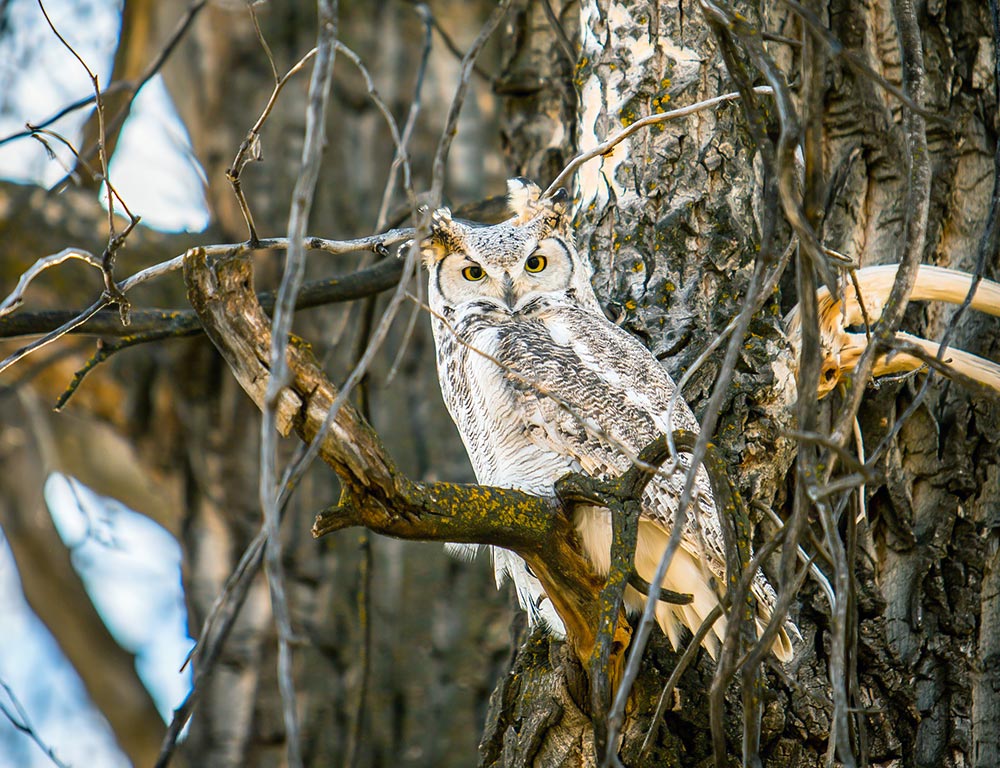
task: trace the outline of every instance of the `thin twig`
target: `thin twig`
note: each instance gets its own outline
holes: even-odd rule
[[[301,768],[302,760],[291,653],[292,631],[290,613],[285,591],[281,554],[279,496],[276,478],[277,448],[277,409],[279,395],[289,376],[286,353],[296,297],[304,276],[306,250],[304,238],[321,165],[327,107],[336,51],[337,27],[337,0],[317,0],[317,42],[315,60],[309,87],[305,134],[300,170],[294,187],[288,226],[288,247],[283,275],[275,307],[270,354],[271,377],[268,383],[261,423],[259,496],[267,533],[265,564],[278,634],[278,678],[286,735],[288,764],[293,768]]]
[[[65,335],[79,329],[86,333],[85,324],[111,303],[106,295],[86,309],[62,320],[65,316],[59,313],[46,313],[45,317],[59,317],[61,321],[57,328],[48,332],[41,338],[19,349],[0,362],[0,373],[27,356],[48,345]],[[363,250],[381,251],[387,246],[410,238],[413,234],[412,229],[390,230],[382,235],[375,235],[349,240],[331,240],[314,237],[305,237],[305,247],[338,255]],[[234,244],[218,244],[201,247],[210,256],[240,255],[256,248],[265,249],[288,249],[288,238],[272,238],[259,241],[255,246],[249,242]],[[118,290],[124,294],[137,285],[181,268],[184,256],[182,255],[142,270],[117,284]],[[341,292],[327,281],[320,281],[313,286],[313,298],[302,306],[316,306],[329,300],[321,294],[333,292],[334,296]],[[16,336],[40,332],[15,322],[18,317],[11,315],[8,319],[17,330],[3,335],[2,330],[5,321],[0,317],[0,335]],[[384,290],[385,286],[378,280],[373,290]],[[346,295],[350,298],[359,298],[349,290]],[[112,329],[105,327],[101,333],[111,333]],[[341,279],[345,283],[350,280],[349,276]],[[174,331],[167,331],[164,336],[172,335]]]
[[[712,108],[720,104],[739,99],[741,95],[739,92],[731,92],[665,112],[648,115],[632,123],[593,148],[574,157],[563,169],[544,192],[542,197],[548,197],[560,188],[565,186],[582,165],[591,160],[606,154],[618,144],[641,129],[664,122],[693,114],[699,111]],[[753,89],[756,93],[767,95],[772,93],[772,89],[766,86]]]
[[[656,730],[666,711],[667,704],[683,673],[695,659],[700,648],[701,643],[713,628],[716,622],[723,614],[722,605],[716,605],[703,621],[684,651],[681,657],[675,664],[670,676],[661,692],[653,717],[649,725],[640,750],[640,755],[644,755],[652,745]]]
[[[95,95],[88,95],[69,104],[59,109],[56,113],[45,119],[36,123],[27,122],[25,129],[0,138],[0,146],[20,139],[33,137],[41,133],[45,133],[47,128],[65,116],[94,103]],[[124,90],[134,91],[134,82],[119,80],[113,82],[101,91],[102,96],[109,96]]]
[[[877,72],[862,58],[853,52],[846,49],[843,44],[822,22],[816,13],[795,0],[784,0],[806,23],[809,28],[828,48],[834,56],[844,61],[855,71],[872,80],[883,89],[898,99],[903,105],[925,118],[938,120],[942,118],[915,101],[904,91]]]
[[[555,34],[556,39],[568,65],[572,68],[576,65],[577,55],[562,25],[553,10],[551,5],[550,0],[540,0],[544,12],[547,19]]]
[[[101,91],[101,97],[110,96],[121,91],[128,91],[134,95],[140,91],[144,85],[158,73],[163,65],[173,52],[201,9],[205,7],[208,0],[195,0],[187,8],[156,58],[151,61],[138,80],[115,80]],[[31,123],[26,130],[11,134],[0,139],[0,147],[11,141],[28,137],[57,122],[71,113],[93,104],[97,98],[95,94],[75,101],[67,105],[54,114],[37,123]]]
[[[795,440],[818,445],[838,454],[848,468],[867,474],[863,463],[848,449],[832,440],[829,436],[819,432],[806,432],[794,429],[781,430],[781,435]],[[870,475],[868,479],[875,479]]]
[[[902,321],[915,280],[926,242],[931,176],[930,159],[928,154],[925,121],[918,112],[908,110],[904,118],[909,150],[909,169],[906,200],[903,205],[905,221],[897,276],[881,316],[872,332],[875,343],[868,345],[857,362],[845,402],[832,432],[833,438],[844,445],[851,438],[853,422],[882,346],[894,336]],[[925,102],[925,72],[919,27],[910,0],[894,0],[893,6],[900,38],[900,48],[902,56],[904,88],[918,106]]]
[[[984,276],[988,259],[995,259],[1000,252],[1000,142],[994,150],[994,181],[990,207],[978,248],[972,283],[963,301],[952,316],[946,328],[936,357],[932,360],[923,349],[898,339],[893,340],[893,346],[924,361],[930,368],[942,372],[982,395],[993,396],[991,391],[984,391],[965,377],[943,369],[947,349]],[[929,390],[933,376],[928,376],[912,401],[902,415],[896,419],[888,433],[880,442],[869,458],[867,464],[873,465],[892,442],[902,427],[921,406]],[[1000,98],[1000,8],[996,0],[990,0],[989,5],[994,34],[994,99]]]
[[[685,484],[674,515],[673,526],[667,546],[662,554],[655,574],[651,580],[652,585],[662,583],[677,548],[687,521],[688,510],[693,499],[696,478],[715,427],[741,350],[746,329],[761,295],[761,278],[765,262],[769,257],[763,249],[757,259],[743,308],[737,318],[737,322],[711,396],[700,424],[700,433],[691,453],[690,466],[686,474]],[[656,600],[652,596],[647,598],[639,625],[633,637],[624,674],[615,697],[615,702],[609,717],[609,723],[613,724],[623,719],[624,711],[632,686],[637,678],[641,662],[655,619]],[[617,729],[612,727],[609,731],[609,747],[617,738]]]
[[[0,317],[7,315],[19,307],[23,302],[23,294],[32,280],[47,269],[61,264],[69,260],[81,260],[101,271],[102,266],[100,261],[91,252],[81,249],[67,248],[55,254],[40,258],[27,270],[21,275],[15,288],[0,304]]]
[[[30,132],[30,137],[40,143],[45,149],[49,159],[56,162],[69,174],[76,174],[75,168],[69,167],[58,155],[48,142],[45,137],[52,137],[68,149],[73,157],[77,167],[82,166],[90,178],[95,178],[99,175],[81,155],[73,143],[63,135],[51,129],[40,128]]]
[[[773,89],[775,108],[779,121],[779,137],[774,149],[772,170],[776,178],[783,212],[817,271],[832,291],[836,291],[836,278],[816,234],[803,211],[798,190],[795,156],[799,135],[799,123],[793,99],[785,77],[765,50],[758,31],[740,14],[736,14],[720,0],[699,0],[703,13],[716,34],[728,38],[734,35],[741,41],[747,56]]]
[[[435,16],[431,15],[430,20],[434,30],[438,33],[447,48],[454,56],[460,60],[464,60],[464,54],[458,47],[445,29],[441,25]],[[493,83],[493,76],[481,68],[477,63],[473,63],[471,70],[487,83]]]
[[[68,168],[58,157],[43,137],[49,136],[55,139],[65,146],[71,153],[78,167],[82,167],[91,178],[104,180],[109,191],[122,207],[130,220],[129,231],[139,222],[140,217],[133,215],[124,200],[119,194],[114,186],[108,182],[103,173],[95,170],[71,141],[61,134],[48,128],[38,128],[31,131],[30,136],[44,146],[50,158],[57,161],[68,173],[75,173],[75,169]],[[117,237],[124,239],[125,233]]]
[[[0,711],[8,720],[14,728],[28,736],[42,751],[51,762],[58,768],[69,768],[66,763],[62,762],[55,753],[52,747],[45,743],[34,727],[25,709],[7,682],[0,680],[0,686],[4,691],[14,710],[13,713],[4,702],[0,701]]]
[[[308,450],[289,466],[282,481],[282,485],[286,492],[297,486],[299,479],[315,458],[323,439],[335,419],[341,405],[366,374],[374,358],[375,353],[384,340],[399,308],[406,296],[406,288],[417,259],[418,246],[414,241],[407,250],[407,255],[401,278],[394,295],[385,309],[377,331],[339,393],[337,401],[331,407],[322,427],[310,445]],[[406,148],[400,135],[395,119],[377,91],[370,74],[358,55],[339,41],[334,41],[335,48],[346,56],[356,66],[366,82],[369,96],[382,114],[393,138],[397,156],[403,168],[404,185],[415,217],[417,202],[412,186],[411,172]]]
[[[263,554],[267,538],[263,525],[256,537],[251,541],[237,566],[210,610],[197,643],[185,663],[195,656],[199,660],[194,669],[191,688],[181,705],[176,708],[161,745],[155,768],[167,768],[181,734],[203,693],[225,641],[234,624],[256,575],[263,561]]]
[[[312,58],[318,50],[314,47],[295,63],[282,78],[277,78],[268,101],[257,120],[244,138],[230,167],[226,172],[227,179],[232,186],[248,229],[248,238],[251,243],[258,243],[258,237],[249,205],[242,190],[241,175],[244,168],[251,159],[260,160],[260,132],[272,111],[284,87]],[[259,37],[273,69],[274,65],[265,41]],[[259,27],[257,27],[256,17],[251,10],[254,25],[260,35]]]
[[[45,347],[85,323],[102,309],[110,304],[109,300],[103,297],[95,301],[92,305],[41,338],[19,349],[0,362],[0,373],[13,365],[25,357]]]
[[[425,30],[424,41],[414,87],[414,93],[401,136],[401,148],[407,150],[421,108],[423,87],[429,55],[431,51],[433,28],[431,12],[425,3],[416,3],[415,8],[423,23]],[[381,230],[387,222],[388,212],[397,173],[402,157],[399,149],[397,148],[386,182],[376,222],[376,231]],[[419,304],[414,304],[411,309],[409,319],[395,357],[386,377],[387,384],[393,381],[401,364],[415,328],[420,309]],[[424,288],[423,280],[417,279],[418,298],[422,300]],[[417,220],[416,211],[412,219]]]
[[[105,134],[104,106],[98,77],[90,68],[79,54],[59,32],[47,13],[42,0],[38,0],[38,5],[51,31],[77,60],[85,71],[92,84],[95,96],[95,110],[98,120],[98,154],[102,177],[106,188],[108,216],[108,243],[101,256],[101,269],[105,285],[105,294],[110,302],[117,305],[123,325],[128,325],[129,302],[116,284],[114,277],[114,270],[116,255],[130,233],[138,223],[139,219],[132,214],[112,183],[110,176],[108,159],[105,148]],[[131,222],[121,234],[116,233],[114,217],[116,198]]]
[[[339,47],[357,67],[365,80],[369,94],[385,118],[395,144],[394,157],[389,169],[374,229],[378,232],[385,226],[399,168],[403,166],[405,191],[415,221],[417,201],[412,185],[412,178],[408,155],[408,147],[420,110],[422,92],[433,34],[432,15],[426,4],[418,3],[414,6],[425,27],[424,41],[412,99],[403,130],[400,134],[391,113],[375,89],[372,77],[357,55],[345,47]],[[358,617],[362,632],[359,660],[360,672],[346,752],[345,767],[355,768],[360,757],[372,655],[371,593],[373,562],[370,532],[363,531],[361,544],[362,558],[359,572]],[[363,310],[365,321],[359,340],[363,340],[364,350],[358,349],[351,376],[343,389],[346,397],[352,379],[358,380],[362,415],[370,419],[364,375],[398,308],[398,303],[391,303],[383,315],[378,340],[371,337],[371,326],[375,305],[375,295],[366,300]],[[308,448],[314,454],[340,406],[335,403],[317,437]],[[396,359],[402,356],[419,312],[419,307],[413,307],[408,325]],[[408,279],[407,273],[410,265],[409,258],[404,266],[395,297],[402,299]],[[299,475],[308,465],[303,454],[296,459]],[[395,374],[395,361],[389,372],[390,379]],[[294,487],[290,478],[285,487]]]
[[[499,0],[496,6],[462,60],[458,84],[448,112],[432,165],[432,181],[429,198],[431,208],[437,208],[441,202],[445,180],[445,167],[451,144],[457,132],[457,124],[474,65],[485,44],[499,25],[511,6],[512,0]]]
[[[403,169],[403,185],[411,207],[415,209],[417,204],[412,184],[411,170],[408,153],[399,131],[398,126],[389,108],[376,89],[372,76],[358,55],[351,49],[338,40],[335,44],[338,51],[342,53],[355,65],[365,82],[368,96],[382,115],[389,130],[395,149],[393,166],[401,165]],[[381,228],[377,225],[376,230]]]
[[[388,214],[398,170],[405,157],[422,104],[422,96],[428,61],[432,45],[433,17],[427,3],[419,2],[414,5],[414,9],[420,17],[424,27],[424,41],[416,76],[413,95],[399,143],[394,150],[394,157],[389,170],[376,220],[375,231],[382,231],[388,220]]]
[[[170,56],[176,49],[199,13],[207,3],[207,0],[194,0],[187,8],[164,45],[143,72],[137,81],[132,81],[124,86],[131,92],[131,97],[104,126],[100,135],[103,142],[104,130],[117,131],[129,114],[136,97],[146,83],[156,75]],[[92,103],[102,103],[104,95],[112,93],[111,85],[103,91],[98,91],[93,98],[79,105],[83,106]],[[99,145],[95,145],[82,151],[78,158],[85,161],[90,158]],[[61,189],[69,179],[69,174],[53,186],[54,189]]]
[[[814,579],[819,585],[825,596],[832,612],[835,598],[833,589],[825,575],[814,562],[815,558],[808,555],[801,545],[796,545],[798,559],[805,564],[811,564],[810,570]],[[758,506],[778,529],[783,529],[788,526],[769,505],[762,504]]]
[[[850,577],[847,553],[829,504],[823,500],[813,498],[813,503],[819,511],[827,549],[833,555],[834,569],[834,588],[836,597],[831,618],[831,644],[829,660],[829,671],[834,707],[830,736],[831,756],[834,744],[841,762],[846,766],[856,766],[856,760],[850,737],[849,712],[850,699],[848,669],[848,609],[850,602]]]
[[[272,77],[277,87],[281,78],[280,78],[272,52],[261,30],[254,6],[256,0],[247,0],[246,4],[256,36],[264,52],[272,72]]]

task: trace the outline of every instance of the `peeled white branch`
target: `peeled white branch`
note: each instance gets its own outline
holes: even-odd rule
[[[866,317],[873,326],[881,314],[896,277],[897,265],[885,265],[860,269],[856,273],[859,290],[850,284],[845,287],[843,298],[832,296],[826,287],[817,290],[821,342],[824,354],[818,391],[820,397],[825,396],[850,374],[870,340],[864,331],[851,331],[847,329],[865,325]],[[957,270],[921,265],[909,300],[928,300],[959,304],[964,301],[973,284],[974,276]],[[942,360],[949,368],[982,384],[1000,392],[1000,365],[962,350],[948,347]],[[891,352],[877,359],[874,370],[875,376],[914,371],[927,364],[920,357],[902,352]],[[980,282],[970,305],[974,309],[1000,317],[1000,284],[984,279]],[[795,350],[799,348],[802,330],[798,310],[796,306],[786,317],[785,324],[789,340]],[[914,345],[936,357],[941,346],[936,342],[900,332],[894,338]]]

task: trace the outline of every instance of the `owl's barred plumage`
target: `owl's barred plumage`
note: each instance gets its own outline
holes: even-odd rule
[[[667,410],[676,386],[661,365],[637,339],[606,319],[593,291],[590,264],[575,252],[564,195],[542,200],[537,186],[523,180],[509,182],[514,218],[494,226],[481,226],[452,220],[446,208],[435,213],[431,235],[422,247],[429,272],[429,295],[439,377],[444,401],[459,430],[480,483],[551,495],[555,481],[571,471],[610,477],[626,471],[637,453],[663,433],[680,428],[696,431],[699,425],[683,398],[678,398],[669,423]],[[662,587],[695,596],[690,605],[657,604],[656,619],[676,649],[680,640],[680,626],[695,632],[718,601],[712,584],[724,586],[725,556],[719,518],[704,468],[697,473],[697,499]],[[682,464],[672,473],[656,475],[645,490],[635,560],[636,572],[650,582],[669,537],[688,464]],[[532,621],[545,623],[555,632],[562,632],[561,621],[522,559],[509,551],[493,548],[498,583],[510,576]],[[605,508],[581,506],[574,513],[583,548],[599,574],[610,568],[611,516]],[[759,572],[752,587],[758,602],[758,627],[767,623],[776,595]],[[725,619],[719,619],[703,643],[713,656],[725,631]],[[791,641],[783,628],[772,649],[781,660],[791,657]],[[624,598],[629,609],[640,609],[645,597],[629,587]]]

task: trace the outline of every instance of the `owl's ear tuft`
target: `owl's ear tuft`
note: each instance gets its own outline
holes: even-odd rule
[[[449,230],[453,224],[452,214],[449,208],[445,207],[441,207],[432,212],[430,227],[432,235]]]
[[[463,238],[458,225],[454,222],[450,209],[443,207],[434,211],[431,215],[430,230],[429,234],[421,243],[421,253],[422,259],[426,266],[431,267],[451,251],[460,249],[460,244]]]
[[[515,217],[515,224],[522,224],[533,218],[538,212],[537,204],[541,194],[540,187],[524,177],[518,177],[507,181],[508,195],[508,204]]]

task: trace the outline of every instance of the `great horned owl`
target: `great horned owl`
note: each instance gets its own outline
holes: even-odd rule
[[[453,220],[447,208],[435,212],[429,238],[423,243],[439,379],[444,401],[460,432],[479,483],[550,495],[557,480],[571,471],[609,477],[625,471],[636,454],[661,434],[677,428],[698,430],[697,420],[681,398],[675,406],[670,424],[666,412],[676,385],[644,345],[605,318],[591,285],[591,266],[574,248],[564,194],[543,200],[537,186],[520,179],[508,183],[513,219],[486,227]],[[658,603],[655,617],[675,648],[684,626],[694,633],[718,602],[710,581],[724,585],[725,559],[719,517],[703,468],[698,475],[697,513],[702,537],[689,519],[662,586],[694,597],[688,605]],[[671,476],[656,475],[645,490],[635,558],[637,575],[650,583],[669,538],[687,467],[683,463]],[[562,631],[561,621],[523,560],[507,550],[492,548],[498,583],[509,576],[532,622],[545,622],[556,634]],[[582,544],[597,573],[606,574],[610,566],[611,523],[608,509],[582,505],[573,513]],[[768,620],[776,593],[760,573],[752,586],[759,605],[758,627]],[[703,643],[713,657],[725,632],[725,619],[719,619]],[[781,660],[789,659],[792,645],[784,628],[772,648]],[[627,608],[640,609],[645,597],[630,587],[625,594]],[[453,545],[453,550],[472,554],[476,547]]]

